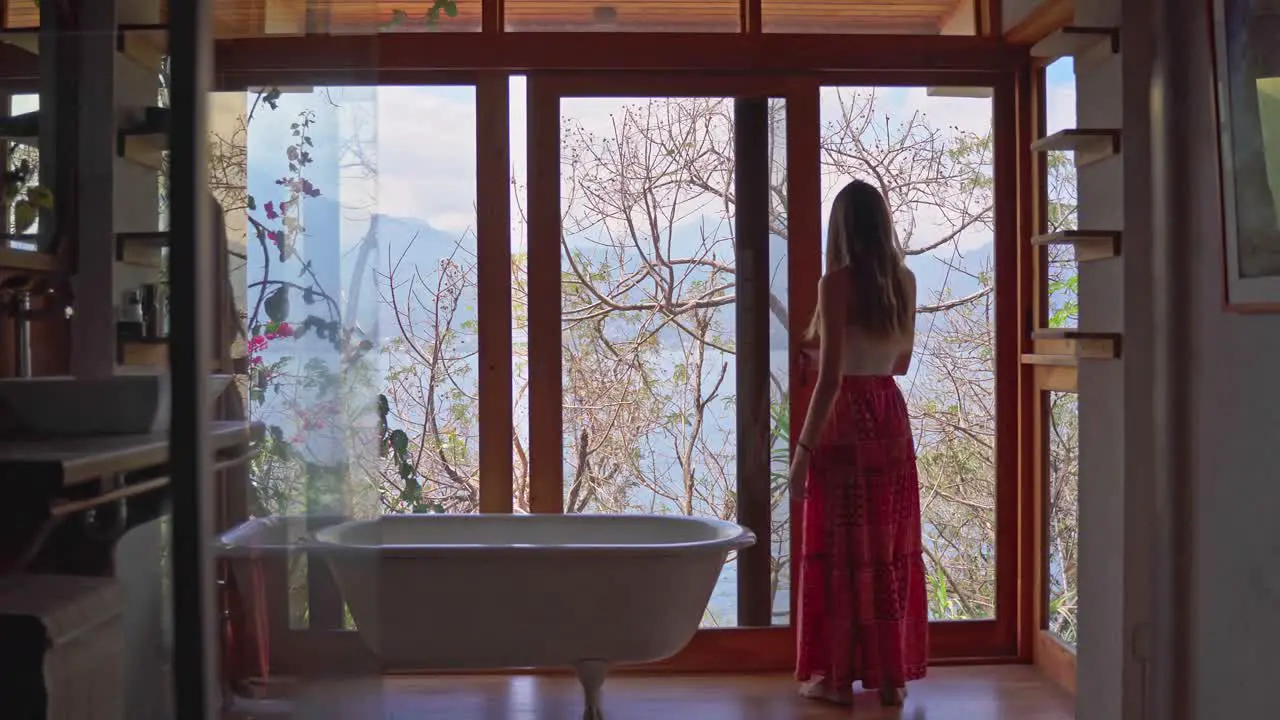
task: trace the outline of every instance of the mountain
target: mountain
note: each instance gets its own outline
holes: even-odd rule
[[[304,201],[304,223],[308,230],[301,249],[324,288],[341,300],[344,315],[355,317],[366,332],[372,331],[376,321],[377,335],[383,342],[400,335],[396,312],[390,302],[391,288],[386,277],[391,265],[398,262],[396,301],[404,303],[409,269],[416,268],[427,284],[436,281],[442,261],[452,256],[465,263],[474,262],[474,235],[460,244],[458,235],[437,229],[421,219],[376,215],[376,237],[369,236],[369,220],[355,221],[331,198],[325,195]],[[979,290],[978,272],[991,269],[993,246],[989,243],[958,254],[948,247],[907,259],[917,278],[920,304],[937,303],[941,290],[947,289],[946,298],[960,298]],[[780,262],[786,247],[776,235],[771,242],[771,292],[786,303],[788,277]],[[701,240],[700,230],[692,225],[677,229],[673,254],[693,254]],[[471,287],[464,295],[454,316],[454,327],[477,320],[475,289]],[[787,336],[780,322],[771,314],[770,352],[786,353]],[[608,256],[603,248],[580,240],[571,244],[592,262],[603,263]],[[663,343],[673,341],[678,330],[669,327],[659,336]],[[733,327],[732,308],[725,308],[722,321],[728,329]],[[462,350],[473,351],[474,337],[464,333]],[[373,244],[362,264],[359,251],[366,242]],[[272,277],[298,274],[275,268]],[[363,267],[362,282],[355,283],[354,272]],[[421,282],[415,282],[420,293],[424,292]],[[423,313],[419,309],[414,314],[421,319]]]

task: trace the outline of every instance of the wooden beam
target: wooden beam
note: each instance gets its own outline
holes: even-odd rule
[[[487,513],[511,513],[513,506],[512,280],[509,121],[509,76],[502,71],[481,75],[476,87],[477,179],[477,305],[479,321],[478,357],[480,511]]]
[[[768,98],[736,98],[734,105],[734,190],[736,199],[734,216],[735,284],[735,329],[737,402],[736,417],[736,482],[738,522],[756,533],[757,544],[738,552],[737,609],[739,626],[749,627],[768,626],[771,622],[771,582],[770,563],[771,509],[769,339],[769,312],[770,175]]]
[[[820,87],[816,78],[795,79],[787,95],[786,116],[787,208],[787,258],[789,381],[789,421],[791,450],[803,427],[815,377],[806,376],[803,354],[806,344],[805,332],[817,306],[817,286],[821,273],[822,225],[822,172],[820,143],[816,141],[821,131]],[[790,498],[791,604],[793,622],[797,607],[798,572],[803,532],[803,502],[798,498]]]
[[[371,35],[250,38],[219,41],[216,46],[217,72],[258,73],[267,76],[279,71],[320,70],[378,71],[411,69],[610,70],[768,71],[773,72],[853,69],[911,71],[979,70],[1000,71],[1012,69],[1025,57],[1026,49],[1007,45],[1002,39],[967,36],[866,35],[851,43],[847,36],[774,34],[662,34],[660,43],[649,33],[444,33],[432,34],[428,43],[417,32]]]
[[[560,103],[558,97],[541,86],[537,74],[527,79],[528,222],[527,287],[529,400],[530,512],[559,513],[564,509],[562,373],[560,141]]]
[[[995,464],[996,540],[995,636],[991,641],[1001,643],[1010,655],[1017,653],[1018,623],[1019,476],[1019,399],[1021,366],[1019,360],[1023,339],[1020,322],[1019,281],[1019,209],[1018,170],[1020,154],[1018,144],[1019,119],[1015,78],[1011,75],[996,85],[993,106],[993,164],[995,208],[994,266],[995,304]]]
[[[1043,395],[1037,384],[1036,368],[1027,366],[1028,352],[1034,348],[1028,331],[1047,323],[1046,293],[1047,265],[1043,251],[1024,242],[1019,242],[1018,295],[1023,324],[1020,328],[1023,367],[1019,379],[1019,472],[1020,476],[1018,577],[1019,588],[1018,655],[1024,662],[1034,659],[1035,642],[1042,624],[1039,618],[1043,585],[1043,517],[1044,419]],[[1042,232],[1045,221],[1045,155],[1031,152],[1030,141],[1043,135],[1044,114],[1043,71],[1028,64],[1018,74],[1018,168],[1019,240]]]

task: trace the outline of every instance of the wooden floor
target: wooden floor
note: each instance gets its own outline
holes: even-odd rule
[[[828,718],[931,720],[1073,720],[1074,712],[1072,700],[1029,666],[932,668],[929,678],[911,685],[906,707],[895,711],[880,708],[873,694],[859,694],[853,711],[797,697],[794,683],[786,676],[620,676],[609,679],[605,686],[604,711],[607,720],[820,720]],[[280,701],[252,708],[245,703],[225,720],[252,720],[292,716],[312,720],[385,718],[391,720],[576,720],[582,717],[581,692],[575,678],[559,676],[456,676],[428,678],[386,678],[366,683],[364,691],[341,690],[334,684],[302,694],[291,702]]]

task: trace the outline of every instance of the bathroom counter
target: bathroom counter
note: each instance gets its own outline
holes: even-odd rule
[[[20,572],[46,572],[81,575],[108,575],[114,563],[113,550],[117,541],[131,529],[151,522],[166,512],[171,481],[168,468],[170,451],[167,432],[154,434],[50,438],[10,437],[0,440],[0,492],[7,499],[0,513],[0,576]],[[215,455],[211,470],[217,473],[251,461],[258,451],[257,442],[263,435],[264,425],[239,421],[212,422],[212,436]]]
[[[165,464],[169,457],[168,433],[158,434],[48,438],[12,438],[0,440],[0,490],[9,491],[15,483],[34,482],[52,490],[70,487],[122,473],[142,470]],[[261,437],[263,425],[236,421],[212,422],[212,435],[215,452],[234,449]]]

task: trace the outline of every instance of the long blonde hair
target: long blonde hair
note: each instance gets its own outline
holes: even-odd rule
[[[849,299],[849,323],[860,328],[873,338],[891,338],[905,331],[911,322],[914,298],[910,297],[903,270],[904,260],[896,241],[890,212],[885,198],[875,187],[865,181],[853,180],[836,195],[830,215],[826,249],[828,273],[847,267],[853,272],[853,291]],[[821,308],[814,314],[807,332],[808,339],[815,339],[821,336]]]

